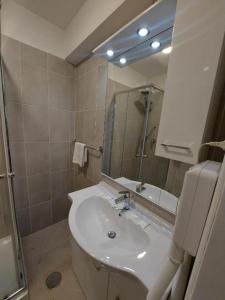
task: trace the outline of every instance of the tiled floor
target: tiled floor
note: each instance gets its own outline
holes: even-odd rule
[[[71,262],[70,235],[67,223],[67,220],[65,220],[33,234],[28,236],[23,239],[24,254],[27,268],[28,281],[30,297],[30,300],[86,300],[82,292],[77,279],[73,272]],[[45,282],[47,276],[53,271],[59,271],[62,275],[62,280],[59,286],[50,290],[46,287]]]

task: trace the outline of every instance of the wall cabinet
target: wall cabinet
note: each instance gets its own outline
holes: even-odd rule
[[[85,295],[87,300],[145,300],[147,295],[147,290],[140,281],[131,275],[124,273],[120,273],[113,270],[100,264],[91,258],[85,253],[79,247],[75,241],[71,239],[72,251],[72,261],[73,269],[78,279],[82,289]]]
[[[216,114],[216,106],[220,91],[219,79],[222,58],[221,55],[223,47],[225,28],[225,20],[224,16],[225,6],[224,0],[213,1],[209,0],[188,1],[184,0],[178,0],[174,28],[172,45],[173,49],[169,61],[167,77],[162,111],[155,154],[167,158],[192,164],[197,162],[199,146],[209,137],[213,119]]]

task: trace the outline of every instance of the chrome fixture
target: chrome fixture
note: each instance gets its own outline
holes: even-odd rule
[[[114,231],[109,231],[108,234],[107,234],[110,239],[114,239],[116,236],[116,232]]]
[[[146,183],[142,182],[136,186],[136,192],[140,193],[147,188],[144,187],[144,184]]]
[[[114,206],[113,208],[118,211],[119,211],[119,216],[123,215],[121,214],[123,213],[129,210],[130,210],[131,205],[130,192],[131,191],[124,190],[126,191],[121,191],[118,193],[123,195],[115,199],[115,204],[120,204],[118,203],[124,202],[124,206],[121,208]]]
[[[9,172],[8,174],[4,173],[0,174],[0,179],[4,179],[5,178],[8,176],[10,178],[11,178],[15,177],[15,173],[13,172]]]
[[[178,145],[167,143],[163,142],[165,143],[161,143],[162,146],[169,148],[169,147],[174,148],[186,150],[191,150],[191,147],[189,146],[182,145],[184,146],[180,145]]]
[[[147,104],[146,109],[145,117],[144,122],[144,126],[143,137],[142,141],[140,157],[141,157],[140,162],[138,174],[138,178],[140,181],[142,177],[142,173],[143,159],[144,159],[146,155],[145,153],[146,147],[147,133],[148,127],[148,123],[151,106],[151,104],[150,93],[144,93],[144,99]]]
[[[141,155],[143,154],[136,154],[135,157],[138,158],[148,158],[148,155],[146,154]]]
[[[100,152],[102,154],[104,152],[103,147],[104,146],[100,146],[97,148],[93,146],[86,145],[86,148],[96,151]],[[74,143],[78,141],[75,140],[77,139],[73,140]]]
[[[125,191],[121,191],[118,193],[123,195],[115,199],[115,203],[117,204],[124,201],[124,200],[129,199],[130,199],[130,191],[126,190]]]

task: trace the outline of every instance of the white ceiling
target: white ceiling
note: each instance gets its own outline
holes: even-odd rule
[[[85,0],[13,0],[16,2],[29,10],[50,22],[59,27],[63,29],[65,29],[72,19],[76,14],[83,4],[84,4]]]
[[[167,72],[167,69],[169,60],[169,56],[168,54],[164,54],[161,52],[160,52],[156,54],[148,57],[144,59],[138,61],[130,66],[131,67],[136,71],[140,73],[146,77],[149,78],[163,74]]]

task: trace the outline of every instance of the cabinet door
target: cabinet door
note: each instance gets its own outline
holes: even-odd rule
[[[108,277],[109,275],[107,269],[99,264],[99,263],[89,258],[88,259],[87,269],[86,276],[86,289],[85,293],[87,298],[87,300],[107,300],[108,281]]]
[[[90,258],[77,244],[74,240],[71,240],[72,250],[72,263],[73,269],[76,275],[87,300],[107,300],[108,278],[108,273],[107,269],[102,266],[97,262]]]
[[[177,8],[174,27],[172,47],[173,48],[170,56],[162,110],[156,148],[156,155],[175,160],[193,164],[197,162],[199,146],[210,136],[210,132],[213,127],[211,123],[216,113],[217,100],[220,90],[218,83],[218,72],[222,60],[221,55],[225,30],[225,20],[224,16],[225,6],[224,0],[219,0],[215,1],[207,0],[190,1],[184,0],[177,0]]]
[[[108,300],[145,300],[147,296],[147,289],[135,278],[128,275],[116,273],[110,273],[109,287],[108,294]]]
[[[79,247],[76,242],[72,239],[71,241],[72,251],[72,262],[73,270],[77,277],[83,291],[85,294],[86,286],[86,272],[88,263],[87,260],[87,256]]]

